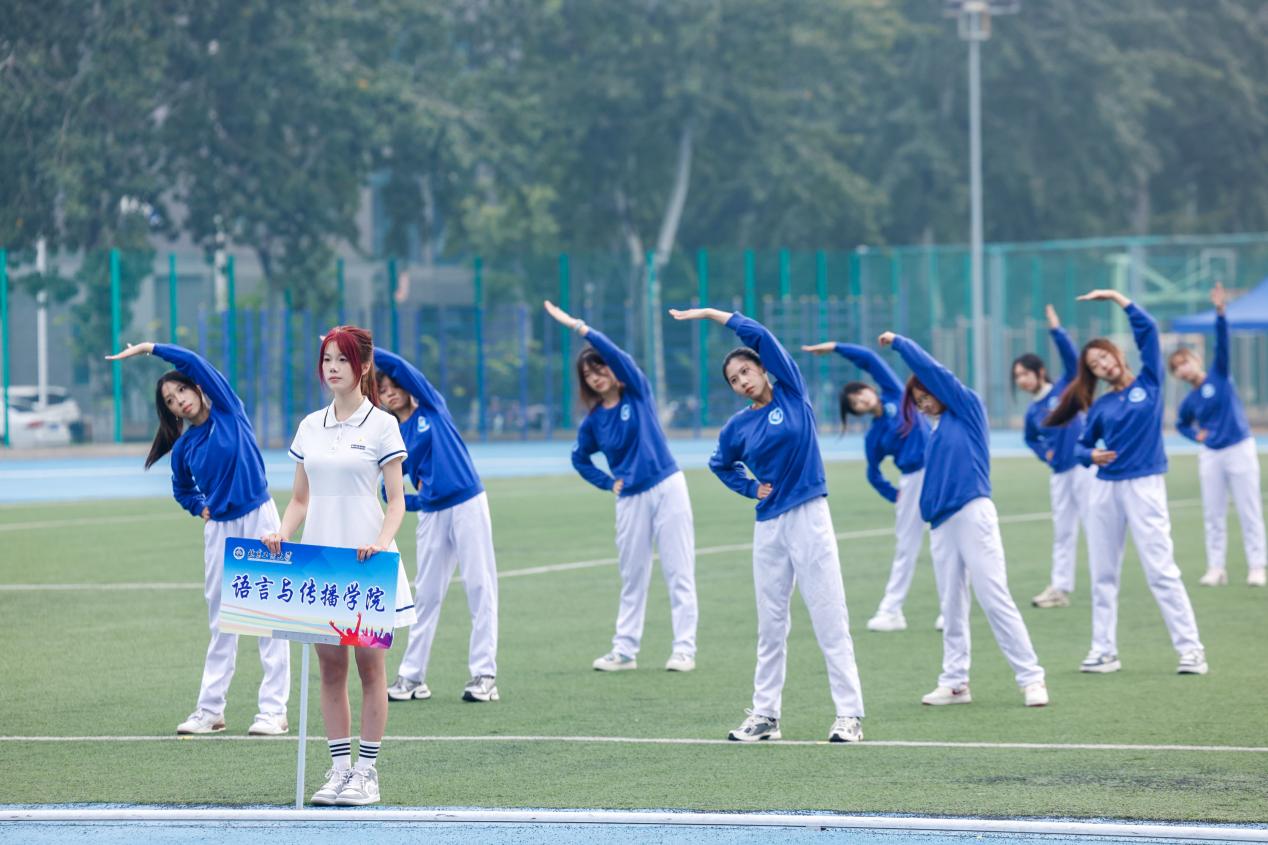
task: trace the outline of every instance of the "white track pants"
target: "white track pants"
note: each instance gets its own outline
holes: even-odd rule
[[[997,643],[1013,670],[1017,684],[1022,687],[1045,679],[1021,615],[1009,591],[1006,574],[1006,565],[997,512],[992,499],[982,497],[969,502],[947,520],[931,531],[931,550],[944,620],[943,640],[944,650],[942,671],[937,684],[954,689],[963,687],[969,680],[971,646],[969,621],[970,611],[970,585],[987,618]]]
[[[682,472],[677,472],[642,493],[616,498],[616,540],[621,589],[612,651],[630,657],[637,657],[644,628],[646,604],[653,565],[653,545],[659,551],[662,571],[669,593],[673,638],[672,652],[695,656],[698,616],[698,607],[694,573],[695,555],[693,516],[685,478]]]
[[[1193,610],[1174,557],[1164,475],[1158,474],[1129,480],[1110,481],[1094,478],[1090,486],[1087,528],[1092,585],[1092,650],[1104,654],[1118,654],[1116,635],[1119,585],[1127,532],[1129,528],[1149,586],[1159,606],[1174,647],[1180,652],[1202,648]]]
[[[924,477],[924,469],[901,475],[898,486],[899,494],[895,507],[895,525],[896,543],[891,572],[884,595],[877,613],[900,614],[912,581],[926,526],[921,517],[919,503]]]
[[[496,658],[498,634],[498,580],[487,495],[482,492],[471,499],[440,511],[420,513],[416,536],[417,571],[414,583],[416,618],[412,625],[398,674],[413,681],[425,680],[442,605],[456,568],[463,582],[471,619],[469,647],[469,671],[472,676],[497,674]]]
[[[280,519],[274,503],[271,499],[255,510],[235,520],[223,521],[208,520],[204,526],[205,585],[204,591],[208,609],[211,638],[207,649],[197,708],[217,714],[224,714],[227,692],[235,670],[238,640],[238,635],[220,633],[218,627],[225,541],[227,537],[257,538],[280,530]],[[263,637],[257,638],[263,672],[263,677],[258,694],[258,709],[261,714],[285,714],[290,688],[289,641]]]
[[[1050,476],[1050,496],[1053,519],[1053,538],[1051,583],[1056,589],[1069,593],[1075,590],[1078,540],[1080,523],[1085,522],[1089,482],[1093,476],[1088,469],[1079,464],[1070,469]]]
[[[1219,450],[1203,447],[1199,455],[1199,471],[1204,517],[1207,564],[1209,568],[1223,570],[1226,565],[1227,534],[1226,515],[1230,493],[1239,518],[1248,568],[1253,570],[1265,568],[1265,534],[1262,496],[1260,486],[1260,468],[1256,444],[1252,437]]]
[[[836,537],[826,497],[819,497],[769,520],[756,522],[754,534],[753,562],[758,622],[757,660],[754,683],[753,712],[779,718],[786,670],[787,641],[790,629],[790,604],[794,586],[798,584],[827,666],[830,689],[837,716],[864,716],[864,708],[849,623]]]

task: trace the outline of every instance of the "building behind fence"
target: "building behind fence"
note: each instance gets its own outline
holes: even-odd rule
[[[481,257],[424,267],[389,261],[340,261],[322,287],[333,295],[309,308],[292,307],[292,297],[270,289],[249,255],[224,255],[214,263],[196,254],[160,254],[143,260],[135,299],[117,302],[118,318],[91,329],[82,309],[87,301],[110,307],[109,289],[136,256],[116,256],[70,300],[47,305],[49,383],[69,388],[86,415],[85,438],[98,442],[148,439],[154,431],[153,386],[159,367],[111,366],[100,360],[116,342],[151,340],[180,343],[199,352],[227,374],[248,408],[262,444],[285,446],[301,416],[327,402],[317,378],[318,337],[330,325],[353,322],[371,328],[377,341],[416,363],[446,397],[459,426],[472,438],[569,438],[579,416],[573,360],[584,342],[548,318],[540,304],[548,297],[605,332],[638,359],[657,390],[664,424],[672,433],[702,435],[718,427],[742,404],[721,378],[720,361],[737,340],[712,323],[678,323],[666,315],[669,307],[702,304],[743,311],[766,323],[793,352],[812,390],[822,431],[836,429],[839,387],[861,374],[838,356],[812,357],[796,350],[801,344],[833,339],[871,344],[887,328],[915,338],[971,385],[983,366],[992,424],[1000,428],[1019,427],[1026,398],[1011,392],[1010,363],[1017,355],[1032,350],[1058,368],[1046,331],[1044,305],[1053,304],[1078,342],[1104,335],[1135,352],[1121,311],[1104,303],[1075,304],[1075,295],[1092,288],[1115,288],[1142,302],[1167,327],[1171,317],[1207,309],[1209,287],[1219,279],[1236,294],[1268,277],[1268,234],[1254,235],[1115,239],[987,245],[985,255],[986,361],[973,361],[968,252],[964,247],[916,246],[833,252],[709,250],[634,263],[621,253]],[[18,281],[32,268],[8,256],[6,383],[36,384],[36,303]],[[1268,423],[1268,338],[1234,335],[1233,370],[1252,420]],[[55,259],[51,272],[73,278],[84,258]],[[1205,348],[1209,337],[1164,337],[1164,349],[1182,343]],[[1181,387],[1169,382],[1169,404],[1174,409]]]

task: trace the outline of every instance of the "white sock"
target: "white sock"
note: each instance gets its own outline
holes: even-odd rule
[[[376,763],[378,754],[381,747],[381,741],[377,742],[372,742],[360,739],[358,749],[358,759],[356,765],[359,770],[365,771],[374,768]]]
[[[336,771],[342,771],[350,768],[351,758],[351,737],[338,739],[329,739],[328,743],[332,759],[333,767]]]

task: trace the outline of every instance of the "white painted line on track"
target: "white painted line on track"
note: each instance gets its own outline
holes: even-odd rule
[[[423,822],[481,824],[511,824],[626,825],[793,828],[981,834],[1020,834],[1077,837],[1104,837],[1182,841],[1268,842],[1268,829],[1258,827],[1141,823],[1049,821],[931,817],[897,817],[816,813],[736,813],[589,810],[414,809],[373,808],[301,809],[223,808],[120,808],[32,809],[0,808],[0,822],[136,822],[159,823],[192,822],[269,822],[292,823],[315,822]]]
[[[0,584],[0,592],[126,590],[130,591],[203,589],[204,585],[200,582],[114,583],[96,583]],[[529,576],[615,565],[619,562],[616,556],[579,561],[505,570],[498,572],[499,579]],[[893,527],[837,532],[837,541],[887,537],[893,534]],[[1030,513],[1000,516],[1001,525],[1045,521],[1051,518],[1051,512]],[[696,557],[748,550],[752,548],[752,543],[737,543],[696,549]],[[1170,501],[1170,508],[1185,508],[1200,505],[1200,499]],[[456,583],[460,580],[456,575],[452,583]],[[111,523],[119,520],[103,520]]]
[[[754,743],[741,743],[719,738],[515,735],[415,736],[386,736],[384,740],[394,743],[537,743],[650,745],[764,747],[847,746],[820,740],[784,740]],[[1205,753],[1268,754],[1268,746],[1062,743],[890,740],[867,740],[847,747],[854,748],[914,748],[1043,751],[1100,751],[1111,752],[1132,751]],[[244,735],[224,735],[181,736],[165,734],[149,736],[0,736],[0,743],[112,743],[205,741],[294,742],[296,737],[255,737]],[[323,744],[328,741],[323,737],[309,737],[309,742]]]

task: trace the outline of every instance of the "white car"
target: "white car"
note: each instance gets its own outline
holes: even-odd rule
[[[5,427],[0,425],[0,430],[10,431],[10,443],[14,448],[67,445],[73,441],[84,440],[84,424],[79,406],[64,387],[47,387],[47,406],[38,408],[38,390],[37,386],[19,385],[9,387],[8,396],[9,411]]]

